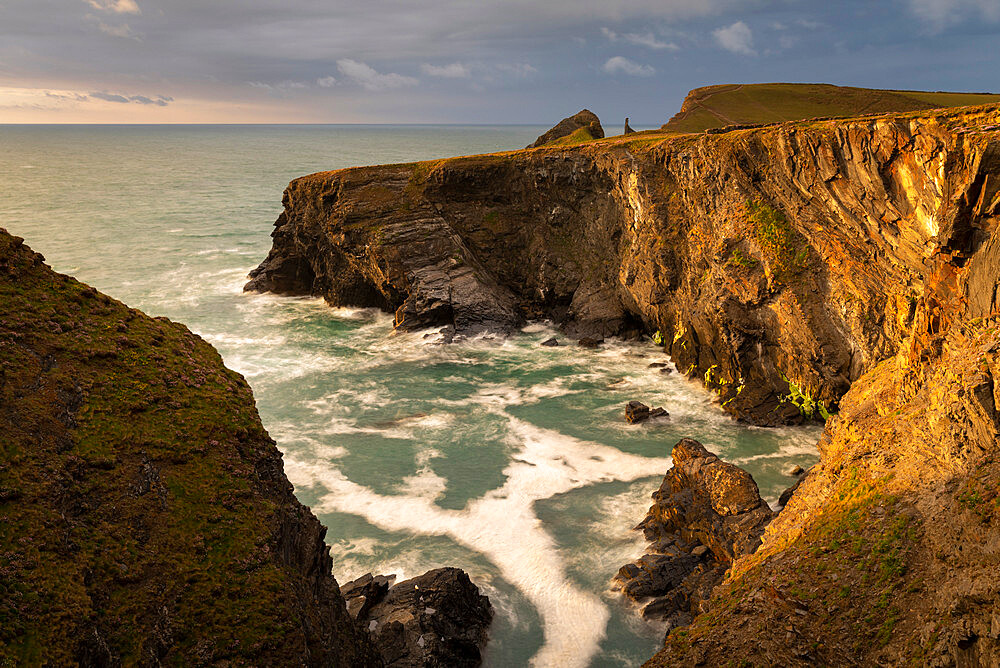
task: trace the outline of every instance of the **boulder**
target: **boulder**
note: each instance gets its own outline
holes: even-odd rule
[[[667,411],[661,407],[658,407],[651,409],[648,415],[649,419],[668,418],[670,417]]]
[[[370,606],[358,620],[359,625],[368,632],[387,666],[400,668],[433,667],[474,667],[480,665],[493,610],[488,598],[480,593],[464,571],[456,568],[440,568],[400,583],[388,589],[378,602]],[[373,578],[369,583],[350,589],[351,593],[369,591],[379,578]]]
[[[556,347],[560,346],[559,341],[553,337],[544,341],[539,345],[546,347]]]
[[[643,608],[642,616],[668,618],[674,625],[699,613],[732,561],[754,551],[760,543],[760,538],[774,514],[760,496],[756,483],[747,472],[719,458],[694,439],[683,439],[672,448],[673,466],[666,474],[660,487],[653,495],[654,502],[643,521],[636,526],[650,543],[645,556],[622,567],[613,579],[613,586],[633,600],[654,599]],[[646,407],[637,402],[636,411]]]
[[[585,109],[572,116],[565,118],[555,126],[539,137],[526,148],[536,148],[569,136],[581,129],[587,133],[590,139],[603,139],[605,135],[599,119],[593,112]]]
[[[626,421],[632,424],[635,424],[647,420],[650,416],[650,408],[638,401],[628,401],[625,410]]]
[[[583,348],[594,349],[598,347],[604,343],[604,339],[598,339],[587,337],[578,340],[578,345]]]

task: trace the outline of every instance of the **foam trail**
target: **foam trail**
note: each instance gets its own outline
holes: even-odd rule
[[[612,447],[583,441],[529,424],[498,410],[510,423],[510,432],[518,441],[518,451],[503,472],[507,477],[505,484],[470,502],[463,510],[446,510],[433,503],[441,487],[429,467],[416,474],[429,477],[425,484],[408,479],[409,494],[381,495],[347,479],[340,471],[329,469],[329,462],[305,462],[286,455],[286,471],[296,485],[323,485],[328,491],[313,508],[319,512],[341,512],[359,515],[385,530],[449,536],[458,543],[483,554],[497,566],[503,578],[519,589],[538,611],[542,621],[544,644],[530,662],[537,667],[584,668],[598,651],[611,613],[596,595],[582,590],[569,580],[557,546],[534,513],[533,502],[599,482],[636,480],[670,467],[670,459],[642,457],[625,453]]]

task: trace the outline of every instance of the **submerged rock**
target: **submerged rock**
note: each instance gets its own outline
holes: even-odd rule
[[[546,347],[556,347],[560,346],[559,341],[553,337],[544,341],[539,345]]]
[[[654,502],[643,521],[637,527],[650,542],[647,553],[635,562],[621,567],[612,584],[626,596],[637,601],[654,598],[643,610],[643,616],[669,618],[675,626],[699,612],[701,602],[707,600],[733,560],[754,551],[759,544],[762,533],[774,514],[760,496],[757,486],[750,475],[735,465],[724,462],[694,439],[683,439],[672,448],[673,466],[666,474],[660,487],[653,495]]]
[[[350,611],[353,607],[360,611],[356,618],[360,627],[367,631],[388,667],[426,667],[431,666],[469,668],[479,666],[482,660],[481,650],[487,640],[487,632],[493,616],[493,610],[488,598],[482,595],[463,570],[455,568],[440,568],[389,587],[394,576],[377,576],[368,574],[342,587]]]

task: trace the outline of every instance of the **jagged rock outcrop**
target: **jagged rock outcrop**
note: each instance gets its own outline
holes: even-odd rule
[[[775,515],[760,496],[756,483],[747,472],[734,465],[721,460],[694,439],[683,439],[675,445],[672,452],[673,466],[666,474],[660,487],[653,495],[654,502],[643,521],[637,527],[651,543],[646,554],[635,562],[622,567],[614,579],[613,585],[634,601],[644,601],[643,615],[649,617],[666,617],[670,628],[685,625],[700,612],[714,587],[720,583],[726,570],[735,559],[752,553],[760,544],[760,537]]]
[[[1000,152],[995,141],[1000,126],[994,122],[957,126],[957,140],[977,148],[972,155],[975,178],[968,189],[957,192],[938,185],[950,206],[926,212],[923,224],[935,232],[917,284],[908,333],[892,355],[874,365],[853,384],[819,443],[821,462],[809,470],[774,521],[766,529],[760,549],[734,563],[724,584],[714,592],[709,609],[681,634],[673,633],[649,666],[714,665],[736,656],[757,666],[867,665],[994,666],[1000,662],[1000,517],[996,500],[1000,491],[1000,316],[995,298],[1000,281],[1000,178]],[[941,163],[934,183],[946,185],[945,175],[969,169],[962,164]]]
[[[0,230],[0,530],[0,665],[226,665],[379,666],[383,663],[366,635],[351,621],[333,575],[323,526],[294,496],[278,451],[260,423],[250,388],[241,376],[225,368],[215,349],[180,324],[147,316],[51,269],[19,239]]]
[[[897,351],[913,326],[922,285],[935,253],[957,252],[976,239],[967,222],[971,215],[995,215],[999,113],[994,106],[833,121],[799,122],[715,134],[643,136],[634,140],[321,173],[295,180],[287,188],[270,255],[253,274],[247,289],[323,295],[331,303],[395,309],[398,328],[453,325],[458,335],[487,330],[510,332],[530,318],[551,318],[577,337],[598,339],[634,331],[658,332],[679,370],[702,379],[729,412],[759,425],[790,423],[834,412],[852,381]],[[971,295],[989,306],[992,284],[982,284]]]
[[[481,651],[487,641],[487,632],[493,616],[492,607],[487,597],[481,594],[465,572],[456,568],[443,568],[430,571],[418,577],[390,586],[391,578],[366,576],[344,586],[348,609],[371,637],[387,667],[408,668],[444,667],[451,668],[475,668],[482,663]]]
[[[570,138],[578,142],[604,138],[605,134],[599,119],[592,111],[585,109],[572,116],[565,118],[552,128],[536,139],[536,141],[526,147],[530,149],[551,144],[565,138]]]

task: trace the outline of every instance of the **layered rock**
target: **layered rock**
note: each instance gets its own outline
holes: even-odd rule
[[[897,350],[913,326],[922,284],[935,253],[955,252],[975,241],[969,216],[994,212],[999,113],[995,108],[968,109],[834,121],[792,123],[716,134],[632,136],[614,142],[323,173],[295,180],[287,188],[270,255],[255,272],[246,289],[322,295],[332,304],[395,309],[398,328],[453,325],[458,336],[485,330],[511,332],[529,318],[551,318],[575,337],[597,339],[637,331],[658,332],[679,369],[703,380],[729,412],[761,425],[795,422],[832,413],[853,381]],[[991,283],[974,291],[979,301],[992,301]]]
[[[570,140],[576,142],[587,141],[604,138],[605,134],[599,119],[592,111],[585,109],[572,116],[565,118],[555,126],[538,137],[536,141],[526,147],[530,149],[556,143],[560,140]]]
[[[366,635],[351,621],[332,573],[322,525],[294,498],[278,450],[261,425],[249,387],[241,376],[225,368],[215,349],[180,324],[144,315],[68,277],[54,273],[21,240],[0,231],[0,533],[0,665],[239,665],[378,666],[383,663]]]
[[[995,297],[1000,280],[1000,184],[995,176],[1000,165],[994,125],[960,127],[960,141],[979,146],[974,165],[980,175],[966,192],[942,192],[953,205],[926,213],[925,226],[935,231],[932,249],[921,273],[909,331],[896,353],[875,365],[853,384],[819,443],[821,458],[787,499],[787,505],[766,530],[760,550],[735,562],[725,583],[715,592],[709,610],[681,634],[672,632],[665,647],[648,666],[717,665],[735,656],[755,665],[877,665],[992,666],[1000,661],[1000,585],[995,575],[1000,564],[1000,517],[996,500],[1000,490],[1000,324]],[[937,175],[964,168],[943,164]]]
[[[361,627],[367,631],[388,667],[411,668],[429,667],[474,668],[482,663],[481,651],[487,641],[487,632],[493,616],[492,606],[464,572],[456,568],[443,568],[430,571],[421,576],[390,586],[391,578],[366,576],[343,587],[349,609]]]
[[[643,616],[668,618],[668,628],[686,625],[700,612],[714,587],[720,583],[726,570],[735,559],[752,553],[760,544],[760,538],[774,514],[760,496],[756,483],[748,473],[732,464],[724,462],[694,439],[683,439],[675,445],[672,452],[673,466],[666,474],[660,487],[653,495],[654,502],[643,521],[636,527],[650,543],[648,553],[635,562],[622,567],[614,580],[614,585],[632,600],[644,602]]]

